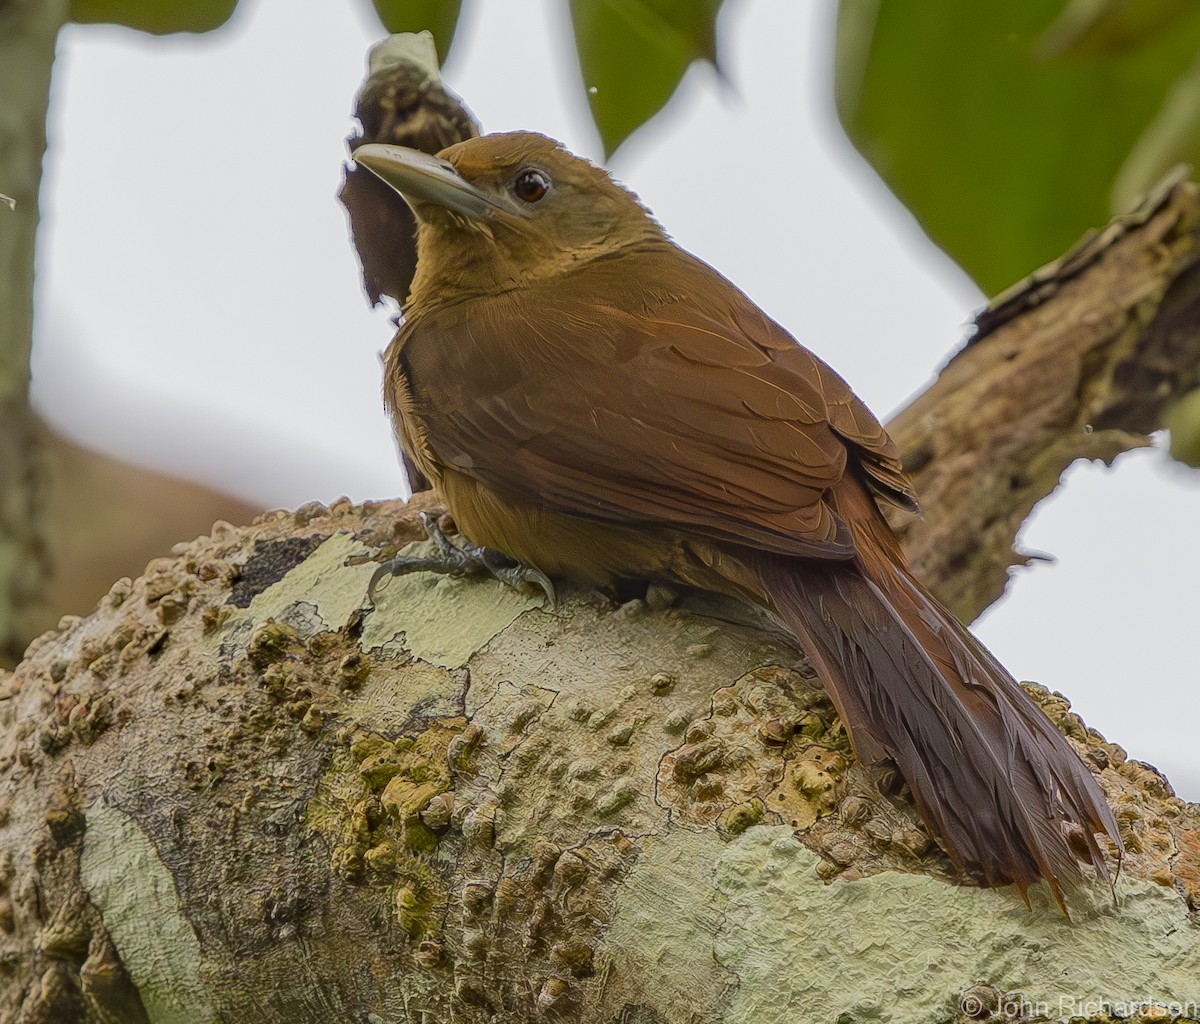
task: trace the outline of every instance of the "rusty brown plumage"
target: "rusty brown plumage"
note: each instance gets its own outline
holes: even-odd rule
[[[420,221],[418,268],[404,322],[386,355],[385,395],[405,453],[440,490],[465,536],[555,576],[604,585],[626,578],[659,579],[728,593],[770,611],[802,644],[833,698],[862,761],[897,764],[933,834],[962,871],[984,884],[1027,886],[1044,877],[1062,907],[1062,885],[1077,877],[1081,859],[1108,877],[1099,835],[1121,847],[1113,817],[1095,780],[1065,739],[1001,666],[912,576],[877,502],[915,507],[915,497],[883,427],[837,374],[794,340],[715,270],[676,247],[635,199],[600,170],[538,135],[488,136],[451,147],[436,162],[377,147],[362,150],[360,160],[408,197]]]

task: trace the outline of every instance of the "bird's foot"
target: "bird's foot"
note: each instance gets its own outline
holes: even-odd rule
[[[447,538],[431,515],[421,511],[418,518],[437,551],[430,554],[399,554],[378,566],[368,585],[368,597],[374,603],[377,589],[382,579],[417,572],[432,572],[456,578],[475,576],[490,576],[518,591],[534,588],[543,594],[550,608],[556,606],[556,594],[551,580],[538,569],[518,562],[498,551],[476,545],[465,539],[456,544]]]

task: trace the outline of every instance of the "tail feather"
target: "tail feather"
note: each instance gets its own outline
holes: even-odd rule
[[[1064,914],[1063,884],[1078,880],[1081,858],[1107,880],[1107,861],[1096,837],[1107,835],[1121,849],[1115,820],[1096,780],[1061,733],[993,656],[896,561],[881,558],[875,563],[825,563],[764,557],[757,572],[779,618],[804,646],[837,707],[860,759],[869,764],[888,757],[898,765],[928,826],[959,869],[987,885],[1016,884],[1023,894],[1029,885],[1044,877]]]

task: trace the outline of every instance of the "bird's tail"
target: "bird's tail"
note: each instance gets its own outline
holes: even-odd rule
[[[987,885],[1015,884],[1022,891],[1043,877],[1065,915],[1062,885],[1079,879],[1079,863],[1091,863],[1102,879],[1110,876],[1097,836],[1107,835],[1122,852],[1115,820],[1097,782],[1060,731],[987,650],[909,573],[889,531],[856,538],[862,557],[852,564],[764,558],[756,571],[783,624],[800,640],[831,695],[861,761],[868,764],[889,758],[898,766],[928,826],[959,869]]]

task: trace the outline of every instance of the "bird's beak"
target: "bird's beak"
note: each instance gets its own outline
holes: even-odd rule
[[[468,182],[449,162],[411,148],[381,144],[365,144],[353,152],[352,160],[369,170],[401,195],[420,219],[422,205],[431,204],[476,220],[489,219],[499,212],[513,212],[497,198]]]

